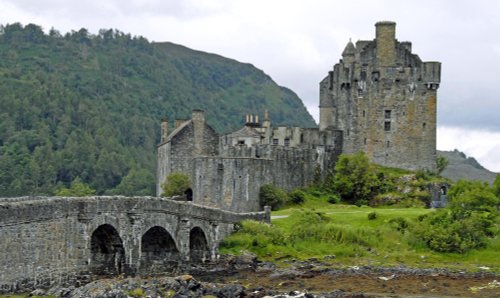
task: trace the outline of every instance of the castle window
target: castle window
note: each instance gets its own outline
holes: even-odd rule
[[[422,129],[425,130],[426,129],[426,125],[425,121],[422,125]]]
[[[290,140],[287,138],[284,139],[284,144],[285,146],[289,146],[290,144]]]
[[[366,115],[366,113],[364,109],[362,113],[363,117],[367,116]]]
[[[390,146],[390,141],[387,141],[386,143],[386,147],[389,148]]]
[[[358,98],[362,98],[364,94],[363,90],[359,89],[357,90],[358,96]]]
[[[385,114],[385,119],[391,119],[391,110],[385,110],[384,116]]]
[[[245,141],[243,140],[238,140],[238,145],[245,145]]]
[[[350,130],[348,128],[347,130],[347,136],[351,135],[350,134]]]
[[[365,137],[364,139],[364,145],[368,144],[367,143],[367,139]]]
[[[387,131],[391,131],[391,122],[389,121],[385,121],[384,124],[384,130]]]
[[[220,163],[218,165],[218,170],[223,170],[223,165],[224,164]]]
[[[273,145],[278,145],[278,139],[274,138],[276,139],[273,139]]]

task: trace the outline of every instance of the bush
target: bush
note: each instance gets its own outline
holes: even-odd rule
[[[165,181],[162,185],[163,193],[162,191],[162,196],[168,197],[180,195],[184,195],[187,190],[191,188],[191,183],[188,175],[180,172],[174,172],[166,177]]]
[[[275,185],[268,184],[261,186],[259,193],[259,202],[261,207],[270,206],[272,210],[276,210],[280,208],[287,200],[287,194],[281,189],[274,186]]]
[[[305,194],[303,191],[299,190],[295,190],[291,192],[290,192],[288,196],[291,203],[296,204],[300,204],[304,203],[305,199]]]
[[[340,197],[336,194],[333,194],[329,195],[329,196],[327,200],[328,203],[333,204],[337,204],[341,202],[341,201]]]
[[[376,212],[370,212],[369,214],[368,212],[367,218],[368,216],[368,220],[375,220],[377,217],[378,216]]]
[[[376,174],[375,167],[370,163],[368,158],[363,151],[352,155],[340,155],[339,159],[335,167],[335,174],[333,178],[332,186],[336,193],[340,195],[343,201],[358,205],[366,204],[368,201],[376,195],[379,185],[379,181]]]
[[[472,212],[468,217],[461,220],[454,219],[454,214],[448,210],[443,209],[423,219],[420,225],[416,226],[414,230],[415,236],[423,241],[431,249],[440,252],[453,252],[464,253],[472,249],[485,247],[487,242],[487,237],[491,237],[493,233],[490,229],[493,222],[493,218],[485,212]]]
[[[424,242],[430,249],[441,252],[453,252],[464,253],[472,249],[486,247],[488,237],[495,237],[497,232],[495,228],[498,211],[499,198],[494,193],[494,189],[485,183],[474,181],[459,181],[451,187],[448,193],[448,197],[450,201],[449,206],[425,217],[419,218],[419,222],[414,229],[415,236]]]
[[[404,218],[400,217],[395,217],[397,218],[391,218],[393,219],[389,220],[390,225],[398,231],[402,233],[405,233],[409,226],[409,222]]]

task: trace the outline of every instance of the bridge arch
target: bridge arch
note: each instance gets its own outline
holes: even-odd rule
[[[141,241],[141,259],[140,263],[141,271],[154,272],[167,270],[176,264],[179,259],[179,251],[176,242],[170,233],[164,228],[160,226],[153,226],[146,231],[142,236]]]
[[[206,260],[209,260],[211,255],[209,246],[207,240],[206,234],[200,227],[196,226],[190,230],[189,241],[189,245],[190,261],[195,262],[202,262]]]
[[[111,224],[104,224],[97,227],[93,232],[91,236],[91,257],[90,270],[93,274],[100,275],[115,275],[124,273],[125,269],[125,251],[123,242],[117,230]]]

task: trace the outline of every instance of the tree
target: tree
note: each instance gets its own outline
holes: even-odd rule
[[[500,198],[500,174],[497,174],[493,184],[493,191],[495,195],[499,198]]]
[[[376,195],[376,191],[378,187],[379,183],[374,166],[370,162],[364,152],[359,152],[352,155],[340,155],[339,159],[335,167],[335,173],[332,184],[333,190],[339,194],[344,201],[360,205],[365,204]]]
[[[191,183],[188,175],[181,172],[174,172],[166,177],[165,181],[162,185],[162,189],[163,191],[161,195],[167,197],[186,194],[184,193],[191,188]]]
[[[126,176],[122,180],[118,186],[111,192],[116,195],[135,196],[133,195],[142,196],[146,195],[150,196],[154,195],[155,183],[155,176],[145,169],[140,169],[132,168]]]
[[[64,187],[56,191],[55,195],[57,196],[74,197],[80,197],[91,196],[95,194],[95,190],[93,189],[89,186],[81,181],[79,177],[76,178],[76,179],[72,181],[71,186],[70,188],[66,188]]]
[[[280,208],[287,200],[287,194],[281,189],[271,184],[266,184],[261,186],[259,193],[259,202],[261,207],[270,206],[272,210],[276,210]]]
[[[446,157],[442,156],[438,156],[436,160],[437,166],[437,174],[440,175],[445,169],[449,164],[449,160]]]

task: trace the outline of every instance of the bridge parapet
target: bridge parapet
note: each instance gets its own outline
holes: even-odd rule
[[[0,199],[0,292],[37,287],[47,287],[56,282],[67,281],[78,278],[86,271],[92,274],[146,274],[166,271],[180,262],[192,261],[197,262],[216,259],[218,246],[225,236],[232,232],[235,223],[245,219],[270,221],[270,211],[251,213],[236,213],[163,198],[149,197],[96,196],[83,198],[57,197],[28,197]]]

